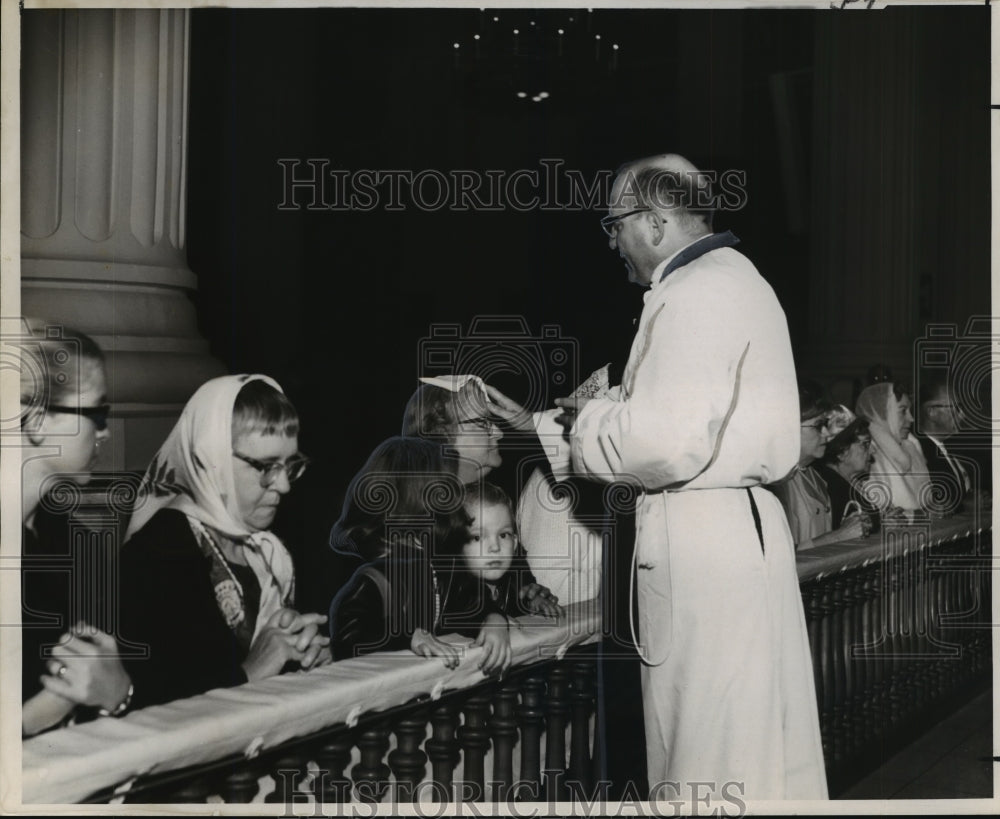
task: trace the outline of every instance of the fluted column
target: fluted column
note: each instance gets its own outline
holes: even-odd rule
[[[26,11],[22,16],[22,313],[75,327],[93,336],[108,355],[109,397],[113,403],[112,436],[97,469],[143,469],[194,389],[204,380],[224,371],[220,363],[209,356],[207,342],[199,336],[190,295],[197,283],[184,255],[189,19],[188,10],[92,10]]]

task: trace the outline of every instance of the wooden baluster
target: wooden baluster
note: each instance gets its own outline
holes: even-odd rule
[[[852,656],[852,647],[858,638],[858,610],[860,599],[858,593],[858,578],[853,571],[842,576],[842,603],[843,607],[842,622],[842,637],[841,654],[844,670],[845,689],[843,707],[843,716],[845,727],[845,752],[849,757],[854,755],[858,734],[857,725],[858,693],[859,689],[858,668]]]
[[[888,727],[894,727],[900,723],[900,718],[907,665],[903,657],[904,641],[902,632],[904,595],[905,559],[903,553],[902,530],[895,532],[897,539],[887,561],[886,567],[889,583],[888,613],[889,657],[886,665],[889,676],[887,711]]]
[[[853,753],[857,753],[862,745],[865,732],[866,683],[867,663],[860,647],[867,642],[867,622],[865,582],[866,571],[858,569],[852,573],[850,580],[850,593],[852,601],[852,616],[847,658],[851,672],[852,702],[850,715],[852,722],[852,735],[854,739]]]
[[[517,709],[517,714],[521,737],[521,759],[519,777],[519,783],[524,783],[523,788],[515,797],[522,801],[539,801],[541,794],[540,741],[544,723],[544,713],[542,706],[545,687],[545,679],[534,672],[521,681],[521,704]]]
[[[494,752],[492,781],[496,790],[491,796],[491,801],[498,802],[507,801],[509,790],[513,783],[513,750],[518,738],[517,722],[515,718],[515,711],[520,686],[518,682],[507,679],[498,686],[493,701],[493,715],[490,723]]]
[[[891,619],[889,610],[891,603],[890,577],[892,569],[887,555],[875,565],[875,598],[873,602],[873,621],[875,638],[874,642],[876,657],[873,661],[873,669],[875,678],[874,715],[873,723],[876,727],[876,736],[881,735],[887,722],[889,713],[889,690],[891,683],[892,658],[889,654],[891,643],[889,632]]]
[[[457,733],[460,744],[463,750],[464,764],[464,780],[468,790],[460,796],[463,801],[485,801],[484,770],[484,756],[490,745],[489,726],[491,695],[489,688],[484,686],[467,699],[464,706],[464,723]]]
[[[569,662],[559,661],[554,664],[549,673],[547,697],[545,699],[547,723],[546,736],[546,769],[548,776],[546,783],[546,795],[549,800],[560,800],[566,796],[565,781],[566,759],[565,746],[565,736],[569,710],[568,684],[571,672]]]
[[[432,737],[425,742],[425,750],[432,764],[432,777],[434,784],[434,801],[449,802],[452,789],[453,771],[460,758],[457,741],[455,737],[458,724],[458,706],[453,698],[435,707],[431,715]]]
[[[409,802],[416,801],[419,784],[424,778],[426,772],[427,754],[420,747],[426,737],[427,719],[427,710],[422,708],[414,711],[398,720],[395,729],[397,748],[389,754],[388,761],[396,780],[396,802]]]
[[[270,771],[275,783],[275,789],[264,798],[265,803],[291,805],[296,802],[296,794],[299,802],[306,801],[306,794],[298,792],[298,787],[305,775],[307,767],[307,760],[297,753],[284,753],[279,755],[273,760]]]
[[[222,799],[228,803],[250,803],[259,790],[258,778],[261,776],[257,762],[239,764],[233,771],[224,777],[222,784]]]
[[[860,641],[865,645],[865,652],[860,652],[856,660],[862,673],[861,693],[862,701],[859,717],[860,721],[860,729],[859,734],[862,744],[866,744],[875,733],[876,715],[875,699],[877,695],[877,661],[869,656],[878,637],[876,625],[877,591],[877,577],[874,569],[868,567],[862,570],[861,583],[861,598]]]
[[[593,771],[589,752],[590,740],[590,717],[594,709],[595,685],[595,661],[590,659],[573,663],[572,668],[571,692],[572,712],[569,772],[570,788],[579,788],[580,798],[590,798],[593,787]]]
[[[843,625],[844,617],[844,604],[843,597],[844,583],[840,577],[833,577],[830,582],[832,587],[829,602],[830,643],[831,653],[830,659],[833,691],[832,713],[834,757],[840,763],[846,759],[847,735],[847,721],[845,717],[846,695],[846,679],[844,655],[845,634]]]
[[[388,788],[389,768],[382,760],[389,746],[389,727],[382,722],[362,732],[357,742],[361,755],[360,761],[352,769],[351,773],[355,788],[355,792],[359,801],[370,803],[380,802]]]
[[[355,734],[345,728],[332,737],[323,739],[317,746],[315,752],[315,760],[319,770],[313,782],[313,791],[317,804],[340,804],[349,802],[351,798],[351,781],[344,771],[351,760],[351,752],[355,742]]]
[[[818,597],[817,606],[820,616],[819,632],[820,664],[823,698],[818,702],[819,707],[824,755],[826,759],[836,764],[841,763],[835,754],[836,745],[835,741],[836,729],[833,710],[836,696],[835,682],[832,667],[832,653],[834,649],[831,639],[831,591],[827,582],[818,585],[816,592]]]
[[[204,803],[216,788],[213,788],[213,779],[209,776],[201,776],[183,784],[180,788],[172,792],[171,799],[165,801],[176,803]],[[160,800],[150,800],[147,793],[140,801],[148,802]]]

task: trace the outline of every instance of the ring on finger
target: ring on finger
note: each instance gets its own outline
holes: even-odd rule
[[[64,678],[67,672],[67,667],[64,663],[56,662],[54,670],[51,673],[60,678]]]

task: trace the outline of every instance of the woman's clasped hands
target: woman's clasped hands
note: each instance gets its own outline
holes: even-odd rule
[[[296,662],[305,671],[331,662],[330,638],[319,630],[327,621],[327,615],[312,613],[303,614],[286,607],[274,612],[254,639],[243,667],[249,681],[267,678],[279,673],[288,662]]]
[[[72,703],[98,707],[112,712],[128,698],[131,681],[120,660],[116,641],[110,635],[83,622],[79,622],[52,648],[52,657],[46,665],[47,673],[40,678],[43,686],[50,692],[64,698]]]

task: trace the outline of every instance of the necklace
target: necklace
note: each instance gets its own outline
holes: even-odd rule
[[[228,579],[224,579],[214,585],[217,604],[229,628],[234,628],[246,619],[244,590],[224,555],[205,525],[194,518],[189,518],[192,526],[204,551],[206,545],[214,558],[213,563],[221,568],[228,575]]]
[[[809,488],[804,493],[810,506],[816,503],[814,514],[817,515],[828,513],[831,511],[828,492],[822,479],[814,470],[807,466],[800,470],[803,478],[803,483]]]

